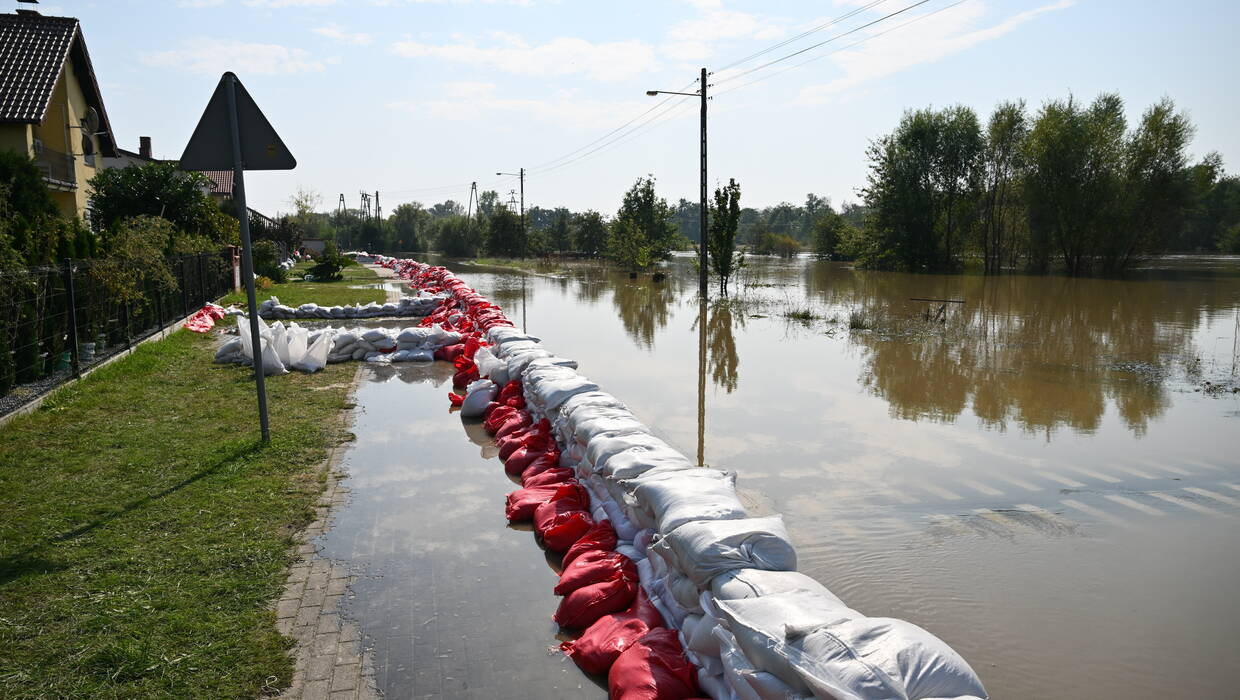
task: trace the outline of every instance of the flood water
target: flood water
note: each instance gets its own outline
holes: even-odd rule
[[[688,455],[739,473],[738,486],[754,512],[783,512],[798,549],[801,568],[865,614],[907,618],[943,638],[970,661],[994,698],[1114,698],[1235,697],[1240,684],[1240,604],[1240,396],[1205,384],[1235,383],[1240,312],[1240,259],[1167,258],[1122,280],[916,275],[857,271],[840,263],[752,258],[730,301],[699,305],[693,261],[678,257],[660,283],[590,268],[546,276],[447,264],[558,354],[579,360],[581,372],[627,403],[655,432]],[[356,501],[327,537],[326,555],[357,560],[383,573],[355,585],[363,629],[404,614],[394,640],[408,646],[433,612],[415,594],[423,584],[484,608],[552,685],[540,696],[588,696],[602,691],[545,649],[554,642],[552,572],[527,533],[504,529],[501,494],[511,489],[496,460],[483,460],[484,440],[445,414],[445,378],[385,369],[359,391],[358,443],[347,459]],[[467,619],[457,629],[437,618],[442,637],[466,645],[487,626]],[[467,552],[436,544],[437,539],[471,542]],[[808,312],[812,320],[789,319],[791,311]],[[371,636],[383,654],[393,646]]]

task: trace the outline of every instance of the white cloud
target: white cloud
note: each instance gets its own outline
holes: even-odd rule
[[[215,75],[230,69],[240,74],[283,75],[322,71],[327,65],[338,62],[335,58],[313,58],[306,50],[275,44],[254,43],[206,38],[193,38],[185,41],[182,48],[149,52],[142,55],[140,60],[143,64],[154,67],[179,69],[194,73]]]
[[[906,27],[882,35],[891,28],[876,24],[871,35],[876,37],[853,48],[840,51],[829,58],[843,74],[827,83],[803,87],[798,100],[806,104],[818,104],[843,91],[893,74],[910,67],[932,62],[1002,36],[1042,14],[1072,6],[1075,0],[1062,0],[1016,14],[996,24],[977,28],[987,12],[986,3],[981,0],[971,0],[955,8],[936,14],[923,14],[921,19]]]
[[[462,81],[443,83],[433,98],[393,102],[390,106],[416,115],[448,120],[493,119],[497,112],[516,112],[539,121],[557,123],[575,128],[596,129],[600,123],[614,121],[616,115],[638,111],[649,106],[648,102],[637,99],[626,101],[591,100],[573,91],[557,91],[546,99],[512,98],[499,95],[495,83]]]
[[[391,6],[403,4],[471,4],[475,2],[482,4],[502,4],[526,7],[530,7],[534,4],[533,0],[371,0],[371,4],[378,6]]]
[[[538,45],[531,45],[516,35],[493,32],[492,37],[500,43],[492,47],[480,46],[471,41],[440,45],[426,44],[411,40],[393,43],[390,50],[397,55],[409,58],[427,57],[501,70],[509,73],[541,76],[583,74],[599,81],[624,81],[653,70],[658,66],[653,48],[640,40],[631,40],[597,43],[577,38],[560,37]]]
[[[715,52],[711,43],[730,40],[747,39],[766,41],[780,38],[787,33],[788,23],[746,12],[724,9],[720,0],[688,0],[699,12],[698,16],[675,23],[666,31],[666,41],[661,47],[664,54],[675,60],[699,60],[707,58]]]
[[[353,33],[345,32],[343,26],[336,24],[314,28],[310,31],[338,42],[355,45],[368,45],[372,43],[373,38],[370,34],[364,33]]]
[[[181,0],[176,4],[180,7],[199,8],[212,7],[224,4],[227,0]]]

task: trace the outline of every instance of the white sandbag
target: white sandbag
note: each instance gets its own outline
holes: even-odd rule
[[[744,654],[733,635],[721,626],[717,626],[713,629],[720,651],[720,659],[724,668],[723,678],[725,683],[738,700],[799,700],[810,697],[788,685],[772,674],[756,668]]]
[[[329,330],[320,333],[314,342],[306,349],[301,358],[293,363],[292,367],[297,370],[312,373],[323,369],[327,364],[330,348],[333,342],[333,333]]]
[[[719,642],[713,633],[714,627],[724,623],[719,616],[719,612],[708,592],[703,592],[699,599],[698,608],[702,612],[694,616],[696,620],[696,624],[684,641],[685,648],[700,656],[719,658],[720,654]]]
[[[646,431],[630,432],[613,432],[596,435],[589,440],[586,446],[586,458],[592,470],[607,475],[607,463],[615,454],[639,447],[642,451],[674,450],[663,441]],[[587,406],[577,410],[573,415],[580,418],[582,422],[598,415],[597,411],[628,411],[611,407],[595,407]]]
[[[601,409],[593,412],[574,423],[574,441],[586,447],[592,438],[601,436],[607,433],[615,434],[632,433],[649,433],[650,429],[630,414],[615,413],[616,409]],[[610,416],[605,411],[613,412]]]
[[[393,339],[389,337],[385,337],[374,342],[375,349],[382,352],[391,352],[397,348],[397,342]]]
[[[291,366],[298,362],[305,355],[309,345],[309,334],[307,329],[295,323],[290,323],[286,333],[287,354],[291,361],[285,364]]]
[[[352,360],[359,361],[365,359],[368,354],[375,351],[366,349],[359,344],[356,348],[352,354]]]
[[[616,546],[615,551],[617,551],[635,562],[639,561],[646,558],[644,554],[631,544],[622,542]]]
[[[576,394],[593,391],[599,388],[597,384],[580,375],[575,373],[571,377],[550,377],[538,383],[533,389],[544,409],[550,411],[559,407],[563,401]]]
[[[675,568],[682,572],[700,588],[705,589],[710,587],[712,579],[720,574],[738,569],[761,569],[775,571],[795,571],[797,563],[796,553],[780,515],[758,518],[699,520],[687,522],[656,539],[650,548]]]
[[[839,599],[819,582],[804,574],[794,571],[776,571],[752,568],[744,568],[724,572],[711,579],[711,591],[715,599],[726,600],[755,597],[797,590],[806,590],[818,592],[819,594]]]
[[[490,344],[501,346],[509,342],[522,341],[530,341],[536,343],[541,342],[540,338],[527,334],[523,330],[510,326],[494,326],[486,331],[487,340]]]
[[[914,624],[899,619],[856,617],[813,627],[788,625],[788,657],[794,669],[816,697],[837,700],[868,700],[872,698],[908,698],[912,700],[927,698],[986,698],[986,692],[980,680],[964,659],[943,641]]]
[[[478,370],[480,377],[489,378],[495,369],[506,364],[501,361],[492,353],[490,348],[484,346],[477,349],[474,356],[474,362]]]
[[[266,338],[260,338],[260,343],[262,360],[261,362],[262,370],[264,375],[281,375],[289,372],[279,357],[271,341]]]
[[[729,600],[714,600],[713,604],[744,655],[755,668],[774,674],[800,693],[808,693],[809,689],[789,661],[786,641],[786,629],[791,622],[807,627],[820,626],[847,619],[863,617],[860,613],[845,606],[835,596],[826,596],[814,591],[798,590],[759,597]]]
[[[432,332],[430,328],[416,327],[402,329],[396,339],[399,345],[404,349],[413,349],[421,347],[428,343],[432,336]]]
[[[542,357],[549,357],[552,355],[548,351],[540,349],[534,349],[516,354],[506,355],[508,375],[510,380],[521,380],[525,369],[532,360]]]
[[[697,468],[694,464],[670,446],[651,445],[636,445],[627,449],[608,455],[595,465],[596,472],[610,478],[620,480],[629,480],[648,474]],[[614,440],[622,440],[633,436],[619,436]],[[591,453],[588,445],[587,450],[587,459]]]
[[[688,577],[676,570],[672,570],[668,574],[666,582],[669,592],[678,605],[690,613],[700,614],[702,610],[699,604],[699,597],[701,592],[696,584]]]
[[[433,351],[428,349],[414,349],[406,351],[406,355],[407,361],[416,362],[433,362],[434,358]]]
[[[698,668],[696,672],[698,685],[701,690],[712,700],[739,700],[738,696],[732,692],[725,682],[722,674],[716,675],[710,674],[706,669]]]
[[[235,362],[244,359],[242,340],[239,336],[226,342],[217,349],[213,360],[218,363],[224,363]]]
[[[385,329],[369,329],[363,333],[360,337],[373,345],[381,340],[385,340],[390,338]]]
[[[481,379],[471,383],[467,389],[467,394],[460,408],[461,416],[467,418],[475,418],[483,415],[488,404],[493,401],[499,390],[497,386],[488,379]]]
[[[726,520],[744,518],[746,513],[735,491],[735,474],[702,467],[694,469],[652,472],[622,483],[632,485],[632,494],[637,505],[644,509],[657,521],[659,532],[666,534],[691,521],[704,520]],[[707,585],[708,581],[698,581],[699,585]]]
[[[285,326],[279,321],[271,325],[269,339],[276,355],[280,360],[283,366],[287,367],[291,362],[289,353],[287,332]]]

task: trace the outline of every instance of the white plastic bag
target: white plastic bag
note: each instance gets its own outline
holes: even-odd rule
[[[309,334],[307,329],[295,323],[291,323],[286,331],[286,340],[287,352],[289,360],[286,364],[291,366],[300,361],[307,351]]]
[[[278,355],[271,341],[265,337],[260,338],[261,356],[261,362],[262,370],[264,375],[279,375],[286,374],[288,371]]]
[[[321,370],[326,366],[330,349],[334,341],[334,332],[329,329],[322,331],[311,345],[306,350],[300,359],[293,363],[292,368],[300,371],[311,373]]]

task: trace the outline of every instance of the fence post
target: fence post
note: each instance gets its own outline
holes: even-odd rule
[[[205,305],[209,300],[207,296],[205,275],[203,263],[204,254],[201,253],[196,256],[197,262],[200,302],[199,306]]]
[[[163,301],[163,293],[157,286],[153,288],[153,296],[156,302],[157,320],[157,330],[162,329],[164,324]]]
[[[130,305],[128,301],[125,301],[122,306],[122,314],[124,321],[124,330],[126,349],[132,349],[131,330]]]
[[[185,256],[181,256],[180,260],[181,278],[181,291],[183,311],[182,316],[188,315],[189,311],[188,280],[188,272]]]
[[[68,297],[69,311],[68,317],[71,346],[72,370],[76,379],[81,377],[80,368],[79,347],[73,267],[71,258],[65,258],[64,263],[64,272],[65,284]]]

